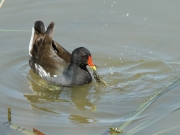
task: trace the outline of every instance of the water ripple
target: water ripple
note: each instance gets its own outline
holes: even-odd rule
[[[101,68],[98,69],[99,74],[104,78],[108,85],[108,87],[98,84],[95,81],[91,84],[82,87],[64,88],[55,87],[51,85],[47,85],[43,80],[30,70],[28,62],[28,55],[24,55],[24,51],[22,50],[18,52],[13,52],[9,58],[1,60],[1,75],[0,79],[1,83],[0,86],[3,93],[7,96],[13,97],[11,105],[13,105],[17,107],[20,101],[29,101],[24,103],[24,106],[32,106],[28,109],[33,109],[41,112],[41,115],[49,117],[50,113],[57,114],[53,117],[63,117],[73,122],[77,121],[81,123],[104,123],[115,122],[114,117],[118,118],[130,110],[134,109],[137,104],[152,93],[157,89],[161,87],[164,83],[168,81],[168,78],[176,75],[180,68],[180,63],[172,63],[159,60],[155,60],[141,59],[137,60],[125,59],[118,60],[112,59],[107,60],[105,65],[100,65]],[[123,110],[120,115],[116,110]],[[129,106],[124,109],[124,107],[126,103]],[[130,100],[124,100],[126,99],[132,99]],[[112,110],[114,112],[112,115]],[[57,90],[56,92],[53,90]]]

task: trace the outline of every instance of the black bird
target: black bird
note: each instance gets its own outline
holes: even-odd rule
[[[82,85],[92,82],[92,77],[88,70],[86,66],[89,65],[92,69],[96,70],[96,68],[92,61],[92,57],[90,51],[87,49],[83,47],[76,48],[71,54],[60,45],[54,41],[52,39],[54,31],[54,27],[55,23],[51,22],[46,31],[45,28],[44,23],[41,21],[36,21],[32,29],[32,34],[29,46],[29,56],[30,54],[29,64],[32,70],[36,73],[42,78],[53,84],[61,86]]]

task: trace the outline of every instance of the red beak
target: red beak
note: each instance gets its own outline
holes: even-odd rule
[[[90,56],[88,56],[88,60],[87,64],[94,70],[96,70],[96,67],[92,61],[92,57]]]

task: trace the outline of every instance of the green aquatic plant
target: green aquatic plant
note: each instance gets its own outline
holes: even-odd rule
[[[11,122],[11,110],[12,109],[8,108],[8,122]]]
[[[93,75],[95,79],[98,83],[104,84],[105,86],[109,86],[107,84],[103,79],[98,73],[96,70],[93,70]]]

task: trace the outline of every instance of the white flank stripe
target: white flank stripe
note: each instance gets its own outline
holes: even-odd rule
[[[37,72],[38,70],[38,73],[42,79],[43,78],[50,77],[50,73],[48,73],[43,69],[44,68],[39,65],[35,63],[35,68]]]

